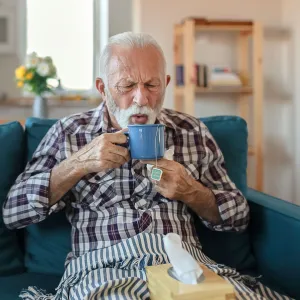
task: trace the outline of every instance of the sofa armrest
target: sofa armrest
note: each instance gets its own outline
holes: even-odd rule
[[[263,276],[264,281],[271,285],[279,287],[287,294],[295,298],[300,299],[300,291],[299,287],[300,277],[300,207],[290,203],[252,189],[248,189],[247,196],[251,212],[250,231],[251,241],[253,250],[257,263],[259,271]]]

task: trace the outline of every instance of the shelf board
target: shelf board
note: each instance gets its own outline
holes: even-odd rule
[[[247,32],[251,33],[253,28],[253,26],[251,25],[212,25],[206,25],[202,24],[204,25],[196,25],[195,28],[196,32],[211,31],[218,31],[237,32]]]
[[[236,26],[228,25],[195,25],[195,31],[198,32],[230,32],[234,33],[245,32],[249,34],[251,34],[253,29],[253,26],[251,25],[234,25]],[[184,35],[183,34],[183,26],[181,25],[177,25],[175,31],[175,35],[180,36]]]
[[[254,92],[253,91],[252,87],[247,86],[237,87],[223,86],[219,86],[221,87],[206,87],[208,88],[200,87],[195,87],[195,93],[198,94],[251,94]],[[184,86],[176,86],[175,89],[175,94],[178,95],[182,95],[184,92]]]
[[[226,93],[233,94],[231,93],[244,94],[251,94],[252,92],[252,87],[246,86],[238,87],[222,86],[218,87],[210,87],[206,88],[200,87],[196,87],[196,93]]]
[[[223,26],[244,26],[246,25],[251,26],[253,25],[253,21],[249,20],[239,20],[221,19],[215,19],[197,18],[192,18],[188,17],[187,20],[192,20],[194,21],[196,25],[203,25],[216,26],[214,25]]]
[[[251,33],[253,30],[253,22],[251,21],[247,21],[219,20],[211,20],[203,18],[190,18],[190,17],[183,20],[183,23],[179,24],[176,25],[175,35],[179,35],[183,34],[183,29],[185,21],[191,20],[194,22],[195,26],[195,30],[196,32],[203,31],[219,31],[224,32],[222,31],[237,32],[246,32]]]

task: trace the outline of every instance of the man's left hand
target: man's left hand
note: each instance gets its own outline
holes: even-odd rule
[[[162,158],[156,161],[154,160],[147,160],[140,161],[145,164],[150,164],[162,170],[163,173],[160,181],[151,180],[156,185],[156,190],[165,197],[173,200],[188,201],[189,197],[193,193],[195,186],[196,181],[189,175],[183,165],[175,161]]]

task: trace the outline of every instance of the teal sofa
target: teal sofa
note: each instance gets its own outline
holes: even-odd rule
[[[202,119],[209,129],[222,150],[229,175],[249,201],[251,212],[251,220],[249,228],[244,233],[225,232],[213,232],[206,228],[195,218],[197,231],[205,253],[219,263],[228,265],[238,270],[242,273],[257,276],[261,275],[260,280],[272,288],[293,298],[300,299],[300,260],[298,256],[300,252],[300,207],[248,188],[246,172],[247,164],[247,125],[241,118],[233,116],[219,116]],[[53,293],[63,273],[65,257],[71,248],[70,228],[63,211],[52,215],[41,223],[31,225],[25,228],[14,231],[7,230],[0,217],[0,299],[8,300],[17,299],[20,291],[30,285],[34,285]],[[0,205],[2,205],[10,188],[17,176],[23,169],[43,137],[56,120],[44,120],[31,118],[26,121],[25,129],[17,122],[11,122],[0,126]]]

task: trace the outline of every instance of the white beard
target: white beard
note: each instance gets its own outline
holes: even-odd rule
[[[116,104],[114,100],[111,96],[110,92],[106,90],[107,100],[106,99],[106,104],[110,113],[113,114],[121,128],[127,128],[130,123],[130,119],[132,115],[139,114],[143,114],[148,116],[148,119],[146,124],[154,124],[157,117],[161,110],[163,102],[163,96],[160,104],[156,107],[158,108],[153,109],[147,106],[145,106],[141,107],[134,103],[129,108],[125,109],[120,109]]]

